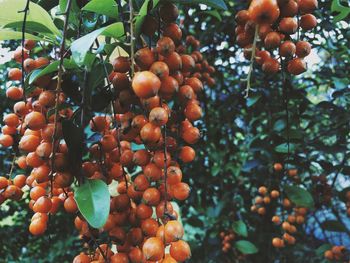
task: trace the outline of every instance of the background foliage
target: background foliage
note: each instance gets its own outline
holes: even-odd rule
[[[197,4],[181,6],[184,30],[195,35],[200,39],[205,55],[210,63],[216,67],[216,87],[206,90],[204,101],[205,116],[200,125],[204,131],[202,141],[197,144],[198,159],[184,173],[192,188],[191,197],[181,207],[181,214],[187,233],[187,239],[191,244],[193,257],[190,262],[302,262],[307,257],[310,263],[324,261],[322,245],[344,243],[350,248],[350,228],[340,191],[349,186],[350,166],[349,160],[350,48],[349,18],[346,6],[339,1],[320,1],[319,9],[316,14],[319,19],[319,26],[312,32],[302,36],[313,44],[315,55],[309,71],[298,78],[294,78],[287,93],[282,75],[265,76],[257,69],[254,74],[253,84],[254,90],[246,101],[243,96],[244,84],[241,80],[247,69],[247,62],[243,59],[242,52],[234,43],[235,35],[234,31],[235,23],[233,18],[236,12],[247,7],[246,1],[226,1],[229,10],[216,10],[215,1],[192,1],[215,3],[209,7]],[[51,221],[50,234],[40,238],[28,236],[27,229],[31,216],[25,200],[17,204],[8,202],[0,208],[0,262],[69,262],[77,252],[80,244],[73,226],[73,218],[61,213]],[[276,161],[298,169],[301,183],[313,196],[315,207],[308,216],[306,225],[299,229],[295,246],[281,250],[274,249],[269,241],[281,231],[271,223],[268,217],[263,218],[249,211],[259,186],[264,185],[272,187],[288,184],[287,180],[274,173],[272,167]],[[258,249],[258,253],[238,260],[238,255],[226,255],[222,253],[219,232],[228,229],[236,229],[241,219],[246,229],[238,239],[250,240]],[[317,198],[317,191],[310,177],[325,175],[330,184],[334,185],[333,198],[328,206],[321,205]],[[5,112],[11,106],[5,98],[6,75],[12,61],[0,66],[1,76],[1,112]],[[3,173],[9,171],[10,152],[0,151],[0,166]],[[37,1],[48,10],[57,5],[59,1]],[[335,219],[339,221],[338,229],[323,223]],[[290,141],[290,154],[286,149],[288,126]],[[14,46],[14,42],[6,43],[1,46]],[[287,124],[286,102],[288,106],[289,119]],[[274,206],[268,213],[272,214],[278,208]],[[135,6],[140,7],[142,1],[135,1]],[[61,29],[62,25],[58,19],[55,24]]]

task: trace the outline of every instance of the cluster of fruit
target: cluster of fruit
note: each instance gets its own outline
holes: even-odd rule
[[[344,262],[348,261],[346,259],[348,258],[346,254],[350,253],[349,252],[346,248],[345,246],[333,246],[330,250],[327,250],[324,252],[324,256],[327,260],[339,262]]]
[[[229,252],[232,246],[231,243],[235,238],[236,237],[234,231],[232,230],[228,230],[230,231],[224,231],[220,232],[220,237],[222,240],[222,251],[225,253]]]
[[[34,88],[26,95],[21,87],[10,87],[7,91],[7,97],[15,101],[13,113],[5,115],[0,144],[5,147],[12,147],[15,152],[16,162],[19,168],[28,171],[28,175],[19,174],[13,178],[0,177],[0,201],[7,199],[19,200],[24,192],[20,189],[26,185],[31,189],[29,206],[35,213],[28,229],[34,235],[40,235],[46,231],[49,215],[57,212],[62,204],[68,213],[76,213],[75,224],[83,241],[88,244],[97,239],[101,233],[107,233],[112,243],[99,245],[95,252],[89,255],[82,253],[76,256],[74,262],[93,262],[107,259],[111,262],[141,262],[145,261],[182,262],[188,259],[191,255],[190,247],[182,238],[185,233],[171,202],[173,200],[183,201],[188,198],[190,191],[189,185],[183,181],[181,165],[195,160],[195,151],[191,146],[200,140],[200,131],[194,123],[202,117],[202,109],[198,99],[204,88],[204,82],[211,86],[216,83],[210,75],[216,71],[204,58],[198,49],[200,44],[195,37],[189,36],[183,41],[182,31],[176,23],[179,12],[174,4],[166,2],[159,9],[160,20],[148,15],[145,20],[142,33],[153,39],[158,29],[158,40],[154,47],[144,47],[136,51],[134,58],[118,56],[113,62],[113,72],[109,73],[108,79],[113,86],[113,114],[97,115],[91,118],[90,129],[102,138],[89,146],[89,159],[82,162],[78,170],[72,168],[75,164],[70,163],[67,145],[63,138],[62,121],[73,117],[72,107],[60,107],[70,101],[65,93],[57,89],[58,80],[50,74],[37,78],[33,84]],[[80,182],[80,173],[86,180],[99,179],[109,184],[118,181],[117,196],[111,196],[109,217],[102,229],[95,229],[90,226],[78,210],[72,185],[76,179]],[[26,73],[45,66],[51,62],[46,58],[30,58],[30,51],[37,44],[27,39],[23,56],[21,47],[14,52],[14,58],[18,63],[23,60]],[[22,71],[17,68],[9,70],[9,77],[13,82],[22,80]],[[117,253],[112,252],[112,245],[116,247]],[[139,171],[131,176],[129,171]],[[138,145],[137,150],[133,150],[133,145]],[[169,254],[164,253],[169,246]]]
[[[300,40],[300,28],[306,31],[310,30],[316,27],[317,23],[316,17],[311,13],[318,7],[318,0],[252,0],[248,9],[239,11],[236,16],[237,27],[235,28],[237,44],[244,49],[245,57],[254,61],[261,66],[263,71],[267,74],[274,74],[281,70],[281,61],[278,57],[285,59],[286,71],[294,75],[298,75],[306,71],[307,67],[304,58],[310,54],[312,48],[310,42]]]
[[[259,196],[256,197],[254,205],[252,205],[251,210],[252,212],[256,212],[260,215],[265,215],[266,213],[266,208],[265,206],[270,204],[272,200],[276,200],[280,195],[279,191],[277,190],[272,190],[269,192],[267,188],[265,186],[261,186],[258,190]]]

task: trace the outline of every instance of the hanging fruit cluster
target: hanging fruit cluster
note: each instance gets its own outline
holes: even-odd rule
[[[77,160],[69,153],[69,147],[63,132],[62,123],[76,115],[69,103],[69,95],[65,94],[65,82],[59,83],[62,77],[55,78],[50,74],[37,78],[33,84],[34,88],[29,92],[24,92],[22,87],[14,86],[7,89],[7,97],[15,102],[13,112],[5,116],[0,143],[4,147],[12,147],[15,153],[15,159],[10,174],[15,170],[15,162],[19,168],[29,173],[0,178],[0,199],[1,203],[8,199],[17,200],[21,199],[24,185],[30,187],[30,198],[29,207],[34,213],[28,230],[34,235],[40,235],[46,231],[49,217],[57,212],[62,204],[66,212],[77,214],[74,223],[85,245],[91,250],[91,244],[95,244],[101,234],[106,233],[110,242],[98,245],[95,252],[76,256],[73,262],[143,262],[147,261],[182,262],[190,258],[191,254],[189,245],[183,240],[184,230],[171,201],[182,201],[187,199],[190,193],[190,188],[183,175],[181,165],[194,161],[196,153],[192,147],[200,138],[200,131],[194,123],[202,117],[202,110],[199,100],[204,88],[204,82],[213,86],[215,82],[211,75],[216,70],[208,64],[199,50],[200,43],[194,36],[188,36],[183,42],[183,34],[176,21],[180,12],[173,3],[164,3],[159,10],[160,20],[147,14],[141,32],[150,39],[150,45],[141,47],[131,57],[117,56],[113,62],[113,72],[107,72],[106,78],[113,86],[112,112],[103,115],[97,114],[90,119],[90,129],[102,138],[88,146],[89,159]],[[80,185],[91,179],[99,179],[109,184],[117,181],[117,195],[110,197],[110,211],[105,225],[100,229],[93,228],[79,211],[73,187],[76,182]],[[30,51],[37,45],[34,41],[26,40],[24,48],[20,47],[14,52],[14,60],[20,63],[23,59],[25,73],[30,74],[33,70],[44,67],[51,62],[48,58],[34,58]],[[14,82],[22,80],[23,85],[24,72],[17,68],[9,70],[9,78]],[[158,39],[153,47],[151,43],[156,34]],[[169,254],[164,253],[169,246]],[[78,146],[84,148],[85,142]]]
[[[239,11],[236,16],[237,27],[235,28],[237,44],[244,49],[244,54],[247,59],[251,59],[251,63],[256,62],[266,74],[275,74],[282,69],[293,75],[298,75],[306,71],[307,67],[304,58],[310,54],[312,47],[310,43],[301,39],[301,30],[308,31],[316,27],[317,23],[316,17],[312,13],[318,6],[318,0],[252,0],[248,9]]]
[[[346,248],[345,246],[333,246],[330,250],[326,250],[324,253],[324,257],[328,260],[336,262],[346,262],[348,257],[349,252]]]

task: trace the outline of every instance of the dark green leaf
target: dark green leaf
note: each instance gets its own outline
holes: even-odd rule
[[[275,151],[279,153],[285,153],[292,152],[294,151],[296,147],[295,144],[291,143],[290,142],[288,146],[288,143],[284,143],[282,144],[281,144],[275,147]]]
[[[234,247],[239,250],[242,254],[254,254],[258,252],[258,250],[256,246],[252,243],[249,241],[244,240],[240,240],[236,242],[235,241]]]
[[[233,222],[232,228],[235,233],[244,237],[247,237],[248,235],[247,227],[245,223],[241,220]]]
[[[332,249],[332,245],[328,244],[324,244],[322,245],[316,249],[316,255],[321,256],[319,257],[324,257],[324,252],[328,250],[331,250]]]
[[[289,199],[296,205],[301,207],[312,208],[313,208],[314,204],[314,201],[312,195],[306,190],[298,186],[294,186],[286,185],[284,189]]]
[[[110,196],[107,185],[103,181],[99,180],[87,180],[84,184],[76,189],[74,197],[77,203],[79,210],[84,217],[91,226],[95,228],[101,228],[106,222],[109,214],[110,208]]]
[[[347,229],[346,228],[342,223],[336,220],[328,220],[321,223],[321,227],[325,230],[335,232],[346,232]]]
[[[198,4],[204,4],[211,7],[218,9],[225,10],[227,10],[227,6],[223,0],[194,0],[190,1],[186,0],[176,0],[176,2],[183,4],[191,4],[191,5],[195,3]]]

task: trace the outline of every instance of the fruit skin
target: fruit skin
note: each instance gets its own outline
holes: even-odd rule
[[[159,90],[161,86],[161,82],[157,76],[153,73],[149,71],[143,71],[141,72],[137,72],[134,77],[132,81],[132,87],[136,95],[140,98],[149,98],[156,95]]]
[[[191,256],[191,251],[189,246],[188,243],[182,240],[178,240],[180,241],[173,242],[170,247],[170,255],[177,261],[182,262],[189,259]]]
[[[317,21],[315,16],[311,14],[306,14],[302,16],[301,15],[300,22],[300,27],[304,30],[310,30],[316,27],[317,25]]]
[[[303,73],[307,70],[307,67],[305,61],[300,58],[296,58],[290,61],[289,62],[287,68],[289,73],[293,74],[294,75],[299,75]]]
[[[249,14],[251,20],[258,24],[265,24],[263,23],[271,24],[275,22],[279,16],[280,15],[280,11],[276,0],[253,0],[250,5],[248,10]]]
[[[145,256],[147,260],[156,261],[160,260],[163,258],[164,254],[164,245],[161,239],[156,237],[150,237],[152,238],[148,238],[144,243],[142,247],[142,251]]]

